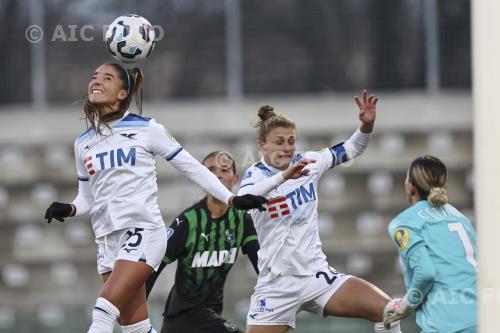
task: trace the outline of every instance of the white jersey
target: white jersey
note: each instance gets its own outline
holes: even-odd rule
[[[369,136],[358,131],[347,142],[316,152],[312,151],[296,155],[291,164],[303,158],[312,159],[317,162],[305,166],[310,170],[309,174],[298,179],[281,182],[280,186],[275,184],[268,193],[269,188],[263,192],[258,189],[259,184],[269,183],[272,177],[276,179],[281,171],[265,163],[263,159],[249,168],[244,175],[240,186],[239,195],[247,193],[264,195],[269,200],[266,206],[267,211],[262,212],[255,210],[250,211],[259,238],[260,248],[258,253],[259,263],[259,281],[269,281],[279,275],[311,275],[328,267],[326,257],[322,250],[318,227],[318,182],[323,173],[331,167],[345,162],[361,154],[368,144]]]
[[[124,116],[120,119],[110,123],[111,131],[107,128],[103,127],[103,135],[99,135],[92,129],[88,129],[76,139],[74,146],[77,172],[80,183],[80,190],[87,187],[90,191],[90,215],[96,239],[117,230],[132,227],[154,229],[165,225],[157,202],[157,195],[158,191],[154,157],[159,154],[169,161],[183,149],[179,143],[168,133],[164,127],[152,119],[125,112]]]

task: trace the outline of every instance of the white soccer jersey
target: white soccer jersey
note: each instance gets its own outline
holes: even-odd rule
[[[309,174],[298,179],[286,181],[277,186],[273,186],[270,191],[261,191],[264,186],[259,189],[259,184],[270,183],[272,177],[276,178],[281,171],[265,163],[264,159],[249,168],[244,175],[240,186],[239,195],[248,193],[265,195],[268,200],[266,207],[267,211],[262,212],[255,210],[250,211],[259,238],[260,248],[258,253],[259,263],[259,281],[268,281],[279,275],[311,275],[329,266],[322,250],[318,227],[318,181],[324,172],[334,166],[345,162],[361,154],[367,145],[370,136],[357,131],[347,142],[316,152],[312,151],[296,155],[292,164],[303,158],[312,159],[317,162],[305,166],[310,170]]]
[[[158,124],[155,120],[126,112],[122,118],[110,123],[111,133],[107,127],[103,129],[103,135],[97,135],[94,130],[88,129],[76,139],[74,148],[78,178],[80,182],[80,192],[87,187],[90,193],[83,193],[90,201],[90,215],[96,239],[117,230],[132,227],[151,229],[160,227],[164,224],[157,201],[157,185],[154,155],[162,155],[167,161],[173,158],[183,149],[180,145],[166,130],[162,125]],[[85,212],[79,212],[77,207],[77,214],[80,215]]]

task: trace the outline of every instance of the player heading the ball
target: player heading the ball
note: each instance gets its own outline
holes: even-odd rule
[[[265,198],[251,195],[235,196],[209,170],[190,155],[161,124],[150,118],[141,116],[143,75],[139,68],[127,69],[117,63],[107,63],[98,67],[92,74],[84,107],[88,128],[76,139],[74,146],[77,174],[79,186],[78,194],[72,203],[53,202],[47,209],[45,217],[49,223],[53,218],[63,222],[65,217],[90,214],[98,248],[97,261],[98,274],[102,275],[104,286],[93,310],[90,333],[111,333],[118,319],[125,332],[155,332],[150,323],[147,310],[144,283],[154,270],[158,269],[164,255],[167,243],[165,226],[157,201],[158,190],[154,157],[159,155],[201,187],[220,201],[240,210],[256,208],[262,209]],[[138,114],[128,112],[133,96],[136,100]]]

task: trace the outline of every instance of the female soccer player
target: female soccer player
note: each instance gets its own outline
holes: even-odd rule
[[[79,186],[78,194],[72,204],[53,202],[47,210],[45,216],[49,222],[54,218],[62,222],[66,217],[90,213],[98,250],[97,255],[98,273],[103,276],[104,286],[94,308],[92,324],[88,332],[111,333],[118,318],[124,332],[154,332],[148,319],[144,284],[152,271],[158,269],[166,249],[165,226],[157,202],[157,187],[154,155],[161,155],[175,167],[219,200],[237,209],[259,208],[266,199],[257,197],[236,197],[209,171],[197,161],[155,120],[130,113],[128,109],[132,99],[135,95],[138,113],[142,114],[142,92],[143,76],[139,68],[128,70],[118,64],[108,63],[97,68],[90,81],[84,108],[89,128],[77,138],[74,146]]]
[[[407,292],[403,298],[393,300],[385,307],[384,320],[387,324],[406,316],[415,310],[417,323],[424,333],[437,332],[449,332],[472,333],[477,331],[476,278],[477,269],[476,252],[476,237],[474,229],[469,220],[453,206],[449,204],[446,193],[447,179],[447,171],[443,162],[434,156],[423,156],[414,160],[408,170],[405,184],[406,198],[411,205],[390,222],[388,229],[390,237],[394,240],[399,250]]]
[[[248,213],[231,208],[211,195],[208,195],[200,201],[185,210],[175,219],[167,230],[168,246],[158,271],[153,273],[146,283],[146,293],[149,294],[162,270],[170,263],[178,260],[175,282],[165,305],[163,326],[161,332],[220,333],[241,332],[235,325],[221,316],[223,307],[223,290],[226,279],[240,249],[247,255],[258,274],[257,261],[257,253],[259,246],[253,222]],[[202,162],[230,190],[239,180],[234,159],[226,152],[216,151],[207,155]]]
[[[395,322],[387,330],[383,324],[383,311],[390,298],[375,286],[361,279],[339,273],[329,266],[322,250],[318,229],[318,195],[317,188],[320,177],[328,169],[352,159],[361,154],[367,146],[375,122],[377,98],[373,95],[369,97],[365,89],[361,97],[355,97],[359,110],[360,127],[347,141],[317,152],[306,152],[303,156],[295,153],[296,135],[294,122],[274,112],[272,107],[264,106],[259,110],[258,135],[258,146],[263,156],[260,162],[249,168],[243,178],[239,194],[249,193],[263,195],[268,198],[267,211],[259,213],[251,212],[260,243],[259,258],[259,273],[258,281],[251,299],[250,309],[247,318],[247,333],[282,333],[295,326],[296,313],[303,310],[322,315],[364,318],[375,322],[375,332],[400,332],[399,322]],[[302,164],[306,166],[301,170],[296,170],[304,176],[297,179],[286,180],[287,171]]]

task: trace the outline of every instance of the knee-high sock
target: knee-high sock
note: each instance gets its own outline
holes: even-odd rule
[[[374,332],[377,333],[401,333],[400,326],[400,321],[395,321],[397,322],[391,323],[391,327],[388,329],[385,328],[383,323],[375,323],[374,326]]]
[[[132,324],[128,325],[122,325],[122,332],[125,333],[157,333],[157,332],[152,326],[150,322],[149,318],[146,319],[137,323]]]
[[[109,301],[103,297],[99,297],[96,302],[95,306],[92,313],[92,323],[87,333],[112,333],[115,325],[120,314],[120,311]]]

